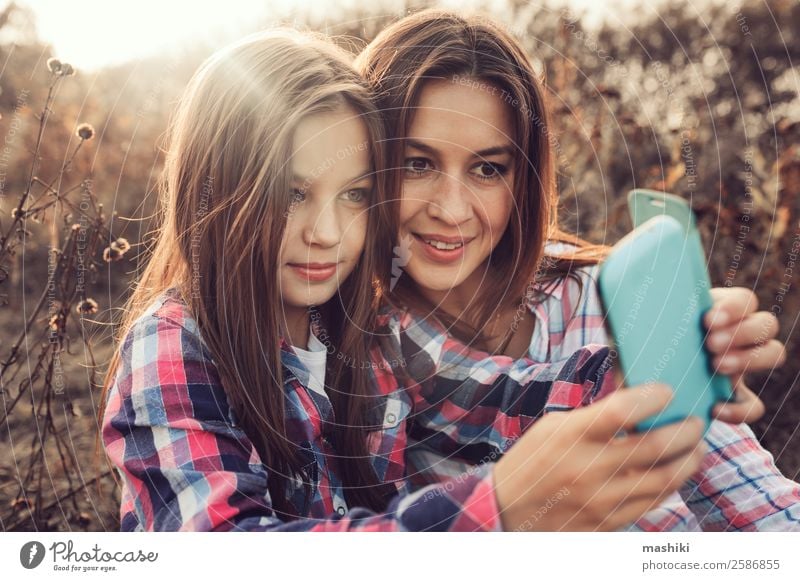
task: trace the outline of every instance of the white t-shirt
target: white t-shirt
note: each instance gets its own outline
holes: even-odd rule
[[[327,398],[327,395],[324,389],[324,384],[326,368],[327,350],[324,344],[316,337],[311,329],[309,331],[308,350],[303,349],[293,346],[293,349],[301,361],[309,371],[310,376],[308,388]]]

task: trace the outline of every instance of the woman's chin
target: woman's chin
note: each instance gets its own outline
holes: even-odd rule
[[[451,272],[444,272],[437,274],[429,272],[435,268],[430,267],[426,267],[427,272],[424,272],[421,277],[412,275],[416,286],[419,290],[435,293],[445,293],[450,291],[462,284],[467,277],[467,273]]]

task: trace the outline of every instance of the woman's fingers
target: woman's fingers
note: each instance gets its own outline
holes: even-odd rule
[[[570,491],[569,499],[554,506],[532,529],[596,529],[621,501],[627,507],[626,497],[640,493],[630,489],[636,486],[630,480],[630,475],[657,469],[661,488],[672,485],[674,479],[687,478],[689,467],[679,468],[678,461],[686,465],[700,441],[703,424],[698,418],[652,430],[645,434],[629,434],[640,422],[664,409],[673,396],[672,388],[662,384],[649,384],[622,389],[589,406],[559,414],[550,414],[539,420],[494,466],[495,491],[505,529],[512,530],[526,523],[541,505],[556,492],[567,486]],[[639,517],[628,510],[625,514],[629,522]],[[613,527],[623,524],[614,513]]]
[[[748,388],[745,383],[740,373],[732,378],[734,385],[734,390],[735,400],[730,402],[722,403],[715,405],[712,411],[712,417],[732,424],[747,423],[753,423],[762,417],[765,412],[765,405],[758,395]]]
[[[783,364],[786,358],[785,345],[776,339],[779,329],[778,320],[771,312],[757,311],[757,298],[753,292],[742,287],[712,289],[714,304],[704,317],[704,322],[709,331],[706,341],[706,346],[713,356],[712,363],[715,369],[721,373],[732,375],[752,371],[770,369]]]
[[[600,505],[614,506],[602,520],[596,530],[617,530],[634,522],[661,504],[698,470],[707,451],[707,445],[702,441],[694,449],[664,465],[644,471],[632,470],[610,482],[599,494],[597,500]]]
[[[776,337],[779,330],[778,320],[772,313],[765,311],[758,311],[744,318],[724,327],[715,327],[709,334],[706,340],[706,344],[711,353],[721,354],[730,349],[748,347],[761,345]]]
[[[781,366],[786,361],[786,350],[783,343],[773,339],[761,345],[746,349],[729,350],[723,355],[717,355],[712,358],[712,366],[719,372],[728,375],[733,375],[746,372],[766,370]]]
[[[703,441],[699,441],[691,448],[678,456],[663,464],[643,470],[632,470],[620,480],[620,487],[629,491],[628,495],[631,499],[644,497],[660,499],[663,493],[664,498],[676,490],[700,468],[704,457],[708,451],[708,445]]]
[[[725,327],[736,321],[743,319],[747,315],[756,312],[758,305],[758,300],[755,294],[747,288],[741,287],[732,287],[728,288],[714,287],[710,292],[714,304],[704,316],[704,323],[709,331]]]
[[[606,492],[617,494],[616,507],[603,522],[600,528],[604,530],[615,530],[634,522],[661,504],[685,482],[699,470],[708,448],[705,442],[699,442],[694,448],[663,465],[645,470],[632,470],[613,481],[613,487],[607,487]]]
[[[621,431],[633,431],[637,424],[664,409],[673,397],[673,390],[668,386],[656,383],[625,388],[615,392],[603,399],[585,408],[575,410],[570,413],[579,414],[583,421],[574,423],[574,428],[582,432],[576,436],[585,436],[596,441],[607,442]]]
[[[699,417],[689,417],[684,420],[649,430],[643,433],[634,433],[615,440],[611,443],[612,449],[609,454],[609,461],[623,470],[643,470],[669,462],[690,452],[698,445],[703,435],[704,423]]]

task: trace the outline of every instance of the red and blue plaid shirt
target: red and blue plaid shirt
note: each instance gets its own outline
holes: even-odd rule
[[[501,531],[489,462],[411,492],[406,457],[409,436],[427,439],[427,444],[445,457],[468,445],[490,458],[504,452],[543,412],[587,403],[605,389],[607,346],[584,346],[561,363],[536,365],[466,350],[433,326],[389,316],[387,323],[403,352],[409,377],[421,379],[402,384],[388,356],[375,346],[372,351],[374,383],[384,422],[367,437],[373,467],[381,482],[394,484],[399,491],[382,514],[346,504],[335,453],[322,427],[333,420],[329,399],[308,388],[308,371],[288,345],[282,344],[287,436],[312,465],[312,499],[306,506],[303,488],[290,485],[287,495],[301,519],[285,522],[274,512],[267,486],[268,472],[229,404],[210,353],[187,306],[174,289],[167,292],[138,318],[122,342],[120,365],[109,393],[101,432],[108,457],[122,478],[121,530],[408,531]]]
[[[734,426],[714,419],[705,437],[709,450],[699,471],[659,508],[650,512],[627,529],[637,531],[718,531],[723,530],[800,531],[800,485],[782,475],[769,452],[763,448],[750,428],[743,424]],[[598,266],[577,269],[554,285],[537,286],[544,296],[532,297],[527,306],[535,317],[536,322],[525,364],[563,361],[585,346],[610,345],[610,340],[604,327],[604,316],[596,282]],[[407,458],[411,489],[452,478],[468,469],[481,454],[480,447],[463,446],[443,456],[433,434],[416,434],[422,437],[410,439]],[[565,410],[589,403],[589,399],[571,398],[561,408],[549,407],[544,411]],[[568,246],[551,243],[547,249],[550,253],[563,252]],[[417,325],[413,317],[402,319],[406,325]],[[601,397],[609,391],[605,389],[596,396]]]

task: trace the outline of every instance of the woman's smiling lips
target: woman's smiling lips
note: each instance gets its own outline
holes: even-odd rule
[[[310,263],[288,263],[288,265],[297,275],[306,280],[313,282],[320,282],[328,280],[336,273],[337,267],[337,263],[319,263],[314,262]]]
[[[420,244],[428,258],[436,262],[443,263],[449,263],[460,259],[465,252],[466,245],[475,238],[466,239],[461,236],[444,236],[432,234],[423,234],[413,233],[413,235]]]

